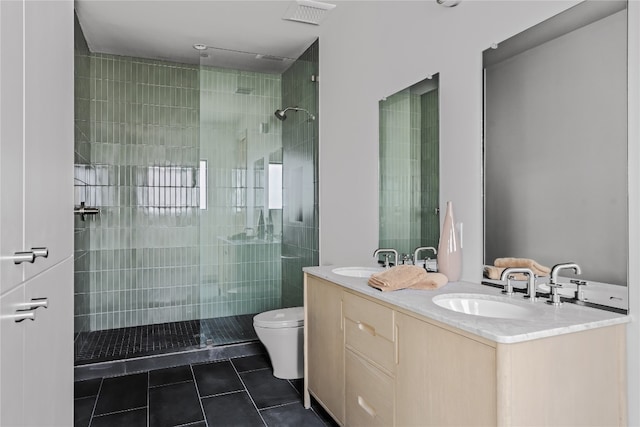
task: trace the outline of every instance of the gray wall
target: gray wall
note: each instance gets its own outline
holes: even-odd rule
[[[456,220],[464,223],[463,244],[463,279],[477,281],[483,262],[482,141],[482,52],[493,43],[498,43],[574,5],[580,1],[524,1],[464,1],[454,8],[442,7],[434,1],[339,2],[341,13],[332,15],[320,25],[321,84],[320,88],[321,134],[320,161],[320,227],[322,231],[320,241],[321,264],[366,265],[373,263],[371,254],[378,242],[378,104],[379,100],[432,74],[440,74],[440,179],[441,209],[447,199],[455,203]],[[640,89],[637,77],[640,73],[640,2],[630,1],[629,6],[629,50],[630,140],[630,191],[629,270],[631,311],[640,311],[640,192],[640,128]],[[628,328],[629,372],[630,401],[640,400],[640,367],[636,362],[640,357],[640,323],[634,319]],[[630,406],[629,425],[640,425],[640,407]]]
[[[485,212],[485,262],[491,265],[496,257],[529,257],[550,266],[560,262],[575,261],[583,267],[582,278],[621,285],[627,284],[627,177],[626,12],[622,11],[486,68]]]

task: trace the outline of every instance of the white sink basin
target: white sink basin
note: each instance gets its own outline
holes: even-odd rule
[[[332,270],[333,273],[340,275],[352,277],[369,278],[372,274],[377,273],[384,271],[384,267],[340,267]]]
[[[433,302],[437,305],[446,309],[461,313],[484,317],[519,319],[525,319],[530,318],[534,315],[535,311],[531,308],[515,304],[502,297],[498,297],[479,294],[445,294],[433,297]]]

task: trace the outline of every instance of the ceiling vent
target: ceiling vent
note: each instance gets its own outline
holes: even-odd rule
[[[272,55],[258,54],[256,54],[255,58],[258,59],[268,60],[272,61],[283,62],[287,59],[282,57]]]
[[[335,5],[311,0],[297,0],[291,4],[282,19],[316,25],[319,25],[329,11],[336,7]]]

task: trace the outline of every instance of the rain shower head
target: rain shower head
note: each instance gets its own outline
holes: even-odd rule
[[[274,114],[279,120],[283,121],[287,118],[286,113],[289,110],[298,111],[302,111],[306,113],[308,113],[307,114],[311,120],[315,120],[315,116],[305,109],[296,107],[287,107],[283,109],[277,109]]]

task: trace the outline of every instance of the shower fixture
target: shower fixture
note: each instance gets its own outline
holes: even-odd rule
[[[308,114],[308,115],[311,120],[315,120],[315,116],[305,109],[296,107],[287,107],[283,109],[277,109],[274,114],[279,120],[283,121],[287,118],[286,113],[288,110],[299,111],[303,111]]]

